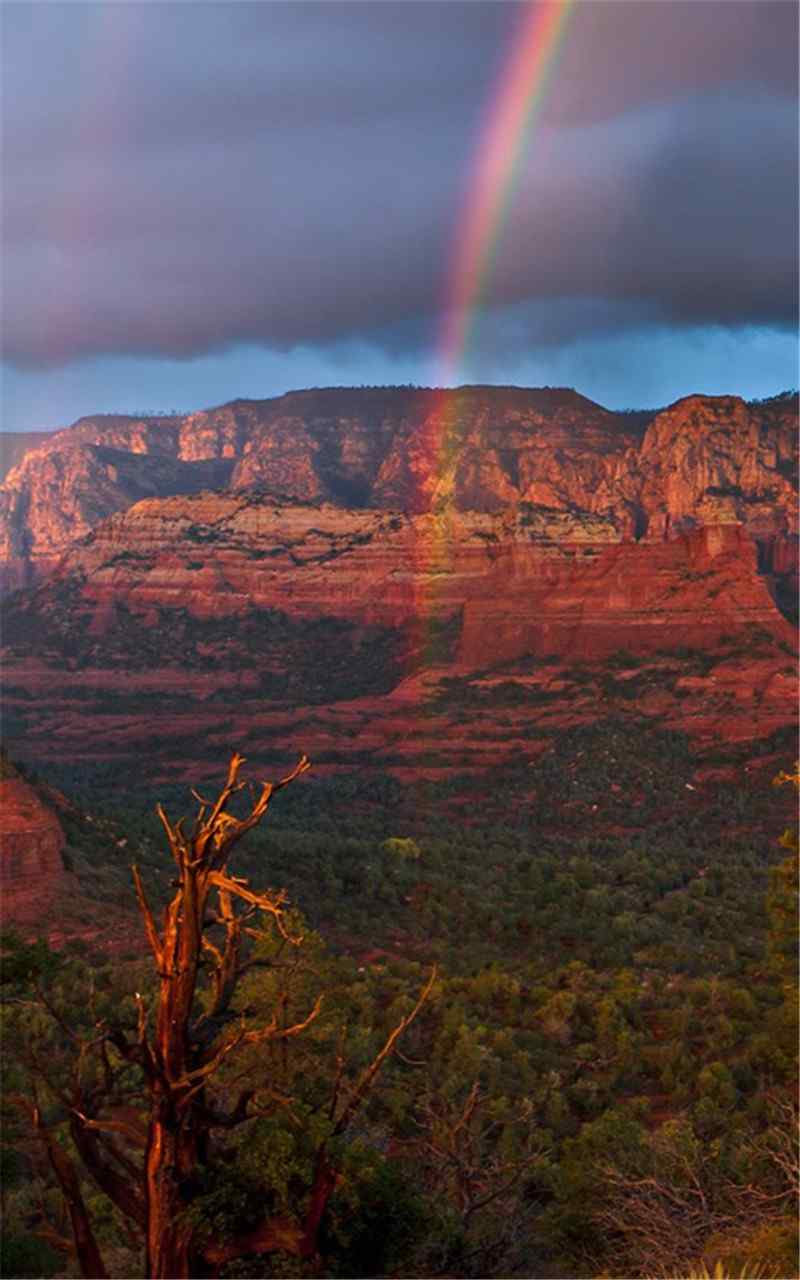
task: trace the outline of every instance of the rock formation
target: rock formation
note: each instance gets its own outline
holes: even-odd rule
[[[453,680],[461,680],[472,709],[458,730],[485,759],[508,681],[521,690],[514,713],[527,738],[578,717],[593,719],[621,700],[626,713],[646,711],[696,732],[708,728],[711,707],[727,737],[764,736],[792,720],[792,628],[777,608],[758,564],[757,546],[739,523],[690,529],[666,542],[626,541],[610,519],[527,508],[512,514],[457,512],[418,515],[287,504],[253,493],[148,500],[105,521],[72,548],[46,583],[7,601],[4,664],[8,716],[35,758],[102,758],[119,752],[200,760],[224,730],[260,744],[306,716],[314,721],[315,756],[330,748],[363,750],[365,729],[378,757],[403,739],[403,757],[432,753],[421,744]],[[607,679],[609,662],[628,670],[633,685]],[[454,758],[452,728],[437,750]],[[680,685],[701,658],[697,684]],[[520,747],[511,734],[506,753]]]
[[[6,601],[3,664],[10,735],[25,757],[70,759],[139,756],[157,771],[167,759],[196,771],[233,736],[248,753],[269,760],[272,743],[305,724],[303,743],[321,766],[342,767],[355,757],[394,771],[479,767],[539,748],[559,726],[612,713],[641,716],[686,729],[696,740],[764,738],[792,721],[794,572],[796,565],[796,403],[785,397],[752,406],[734,397],[690,397],[651,417],[610,413],[570,391],[470,388],[447,394],[398,389],[296,393],[268,402],[239,402],[184,419],[86,419],[26,456],[4,486],[13,576],[50,575]]]
[[[498,512],[524,503],[561,512],[603,514],[625,537],[658,540],[697,525],[739,522],[761,542],[779,545],[778,557],[786,556],[787,536],[796,533],[797,411],[793,397],[749,405],[735,397],[688,397],[644,422],[641,415],[613,414],[572,391],[483,387],[441,393],[401,388],[297,392],[269,401],[241,401],[184,417],[141,419],[104,416],[88,418],[50,436],[11,470],[0,490],[0,553],[7,587],[27,584],[51,568],[66,547],[105,517],[145,497],[190,494],[206,489],[256,490],[302,502],[326,500],[348,508],[372,507],[418,513],[443,510]]]
[[[46,929],[48,925],[48,913],[65,887],[67,876],[62,860],[65,838],[55,811],[45,805],[33,787],[12,771],[7,771],[8,776],[0,777],[0,916],[3,926],[15,925],[24,930],[33,926]]]

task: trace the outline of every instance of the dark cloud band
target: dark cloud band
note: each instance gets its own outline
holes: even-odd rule
[[[27,368],[110,354],[189,356],[256,341],[278,348],[359,337],[397,350],[427,339],[455,229],[479,121],[513,26],[514,6],[491,4],[338,4],[7,5],[3,16],[8,79],[4,122],[4,355]],[[631,323],[791,326],[796,313],[796,7],[767,1],[578,2],[483,300],[488,308],[553,306],[553,326],[532,325],[531,340],[553,343]]]

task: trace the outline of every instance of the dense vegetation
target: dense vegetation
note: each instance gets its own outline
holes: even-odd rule
[[[307,920],[302,963],[254,970],[236,999],[248,1020],[285,998],[294,1012],[326,993],[322,1012],[307,1034],[238,1068],[268,1086],[275,1104],[246,1126],[192,1194],[192,1210],[221,1241],[251,1229],[265,1205],[298,1221],[306,1210],[313,1158],[332,1089],[354,1080],[416,998],[433,961],[440,967],[437,985],[336,1154],[341,1174],[315,1262],[275,1254],[220,1264],[222,1275],[689,1275],[693,1265],[723,1260],[726,1275],[756,1264],[766,1276],[796,1275],[796,1244],[790,1171],[796,1032],[796,850],[777,845],[790,788],[771,789],[764,774],[697,796],[691,781],[696,763],[684,736],[611,721],[564,732],[530,777],[509,766],[473,797],[468,779],[406,787],[375,774],[314,778],[280,795],[265,826],[248,834],[235,868],[256,886],[285,886]],[[147,992],[154,983],[129,889],[128,864],[136,857],[154,901],[168,898],[171,876],[149,794],[65,771],[56,781],[74,800],[66,816],[69,862],[83,887],[119,920],[114,961],[78,942],[59,955],[11,941],[5,950],[7,1093],[38,1100],[57,1133],[67,1134],[67,1114],[53,1087],[74,1071],[75,1049],[59,1020],[86,1036],[111,1010],[124,1026],[135,1022],[134,991]],[[20,1102],[7,1110],[4,1143],[4,1275],[77,1274],[54,1247],[66,1233],[61,1197]],[[140,1244],[109,1200],[88,1181],[82,1189],[101,1243],[112,1250],[116,1274],[141,1274]],[[185,787],[160,789],[170,812],[191,811]],[[141,1108],[141,1085],[133,1075],[120,1105]]]
[[[159,622],[154,625],[118,601],[111,624],[100,640],[89,627],[91,608],[80,598],[80,584],[71,578],[52,590],[44,612],[39,597],[14,596],[4,611],[4,642],[12,654],[36,652],[49,664],[73,673],[99,662],[107,668],[138,672],[159,665],[177,665],[188,671],[251,670],[257,660],[258,678],[248,690],[250,698],[321,703],[332,700],[387,692],[396,682],[402,656],[403,636],[387,627],[361,626],[331,617],[298,620],[277,609],[252,609],[238,619],[232,631],[229,617],[198,619],[186,609],[158,608]],[[117,713],[142,705],[143,693],[78,689],[71,695],[91,698],[102,711],[105,702]],[[202,548],[186,567],[193,570],[203,569]],[[7,689],[8,696],[19,695],[19,690]],[[120,553],[128,559],[135,553]]]

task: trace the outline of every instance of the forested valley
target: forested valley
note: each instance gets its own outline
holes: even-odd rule
[[[60,789],[72,887],[61,908],[70,940],[59,950],[9,931],[3,939],[3,1274],[9,1276],[674,1276],[796,1276],[797,847],[790,737],[779,733],[737,778],[695,797],[693,751],[684,735],[607,721],[564,731],[535,767],[507,765],[474,793],[468,779],[408,784],[369,771],[297,776],[260,814],[261,782],[241,760],[243,782],[216,788],[141,784],[102,769],[22,770],[34,786]],[[189,994],[182,1047],[170,1043],[163,994],[183,971],[166,937],[189,920],[185,876],[202,846],[216,894],[197,931],[197,989]],[[186,1142],[153,1175],[155,1115],[164,1120],[165,1095]],[[171,1188],[161,1227],[184,1252],[160,1259],[151,1213],[155,1185]]]

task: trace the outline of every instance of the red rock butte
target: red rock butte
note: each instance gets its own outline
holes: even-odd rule
[[[65,886],[67,877],[62,858],[65,841],[64,834],[56,814],[42,802],[34,789],[20,777],[0,778],[0,918],[4,926],[17,925],[23,928],[47,926],[47,913]]]

